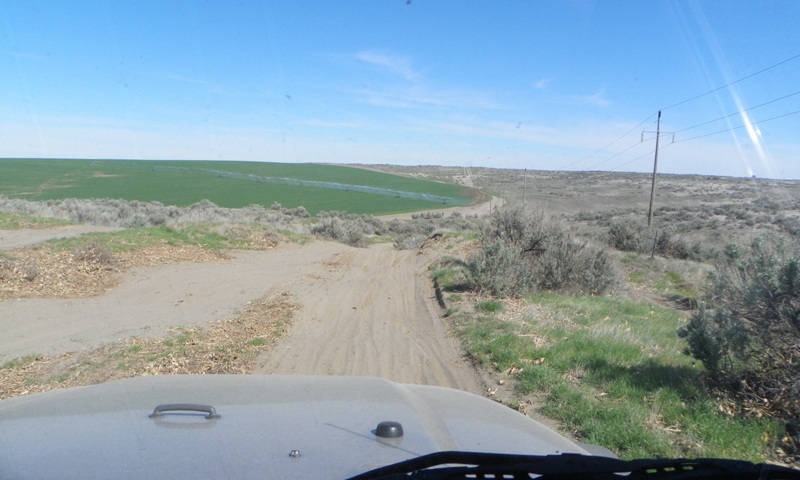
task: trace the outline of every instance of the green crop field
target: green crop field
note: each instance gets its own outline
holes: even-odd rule
[[[352,167],[315,164],[286,164],[259,162],[205,161],[86,160],[72,159],[1,159],[0,164],[0,195],[31,200],[49,200],[69,198],[108,198],[160,202],[166,205],[185,206],[206,199],[224,207],[235,208],[256,204],[268,207],[275,201],[288,208],[303,206],[312,214],[333,210],[364,214],[389,214],[465,205],[473,201],[466,187],[422,180]]]

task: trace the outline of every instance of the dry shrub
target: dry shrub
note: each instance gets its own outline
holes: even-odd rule
[[[731,245],[719,259],[705,303],[678,333],[688,341],[687,353],[702,361],[708,370],[713,384],[739,400],[744,409],[765,413],[789,420],[800,418],[800,242],[796,239],[762,237],[745,246]]]
[[[28,282],[32,282],[39,276],[40,272],[39,266],[35,263],[30,263],[25,265],[22,269],[22,279]]]
[[[19,199],[10,199],[0,195],[0,211],[49,218],[57,218],[87,224],[126,228],[168,225],[171,226],[188,223],[256,223],[261,225],[288,228],[294,225],[295,219],[304,219],[310,215],[303,206],[290,209],[283,208],[278,204],[277,209],[268,209],[258,205],[251,205],[236,209],[220,207],[206,199],[186,207],[166,206],[158,202],[129,201],[117,199],[74,199],[53,200],[37,202]]]
[[[343,219],[335,218],[325,218],[311,228],[311,233],[329,239],[344,243],[352,246],[363,247],[365,245],[362,233],[354,228],[353,224],[347,224]]]
[[[560,291],[574,293],[603,294],[613,289],[619,282],[617,271],[609,255],[602,249],[571,234],[563,224],[544,217],[543,213],[530,213],[517,206],[496,211],[490,216],[489,221],[480,238],[480,248],[466,263],[472,284],[479,289],[503,296],[516,295],[535,290]]]
[[[643,254],[656,254],[672,258],[699,261],[703,261],[714,258],[717,252],[713,246],[696,241],[691,241],[676,235],[673,227],[666,227],[650,229],[644,222],[628,218],[629,219],[614,219],[610,221],[607,240],[608,245],[621,251],[632,252]]]
[[[365,235],[374,234],[375,230],[370,223],[366,222],[358,216],[349,217],[335,216],[327,216],[323,218],[315,225],[311,229],[311,233],[355,247],[366,247]]]
[[[88,263],[100,268],[110,267],[114,265],[115,261],[114,256],[110,249],[96,240],[91,240],[77,247],[73,251],[73,258],[78,261]]]

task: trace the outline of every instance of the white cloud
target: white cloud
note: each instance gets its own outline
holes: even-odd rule
[[[588,105],[599,107],[607,107],[613,104],[612,102],[605,98],[605,88],[601,88],[593,94],[585,96],[574,97],[577,102]]]
[[[433,89],[423,85],[417,84],[411,86],[394,86],[381,89],[376,88],[364,89],[347,92],[358,97],[359,101],[373,106],[408,109],[456,109],[460,110],[471,109],[501,109],[506,108],[494,100],[485,92],[466,89]]]
[[[367,51],[363,51],[352,55],[356,60],[379,68],[392,74],[400,76],[409,81],[415,81],[420,78],[420,74],[413,68],[411,60],[407,57],[387,54],[378,52]]]
[[[551,82],[552,82],[552,78],[543,78],[533,83],[533,87],[538,90],[542,90],[548,88]]]

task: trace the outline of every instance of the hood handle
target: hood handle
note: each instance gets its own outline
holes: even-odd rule
[[[208,414],[204,417],[207,419],[217,419],[221,417],[213,406],[207,405],[183,403],[176,404],[161,404],[156,406],[149,418],[154,418],[163,416],[164,412],[175,411],[183,411],[202,412]]]

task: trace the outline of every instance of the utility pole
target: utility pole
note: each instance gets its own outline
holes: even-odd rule
[[[652,223],[653,213],[653,208],[655,189],[656,184],[657,166],[658,154],[660,131],[660,126],[661,112],[659,109],[658,114],[656,136],[656,140],[653,172],[652,179],[650,199],[649,205],[648,220],[648,228],[650,228]]]
[[[672,142],[674,142],[674,132],[661,132],[660,129],[661,111],[658,111],[657,129],[655,133],[656,137],[655,151],[653,172],[651,190],[648,217],[648,228],[650,228],[652,224],[653,214],[653,208],[655,192],[657,171],[657,165],[659,149],[659,142],[661,133],[672,134]],[[644,130],[642,133],[642,141],[644,138]],[[646,132],[650,134],[654,132]]]
[[[526,204],[526,197],[527,173],[527,169],[524,169],[523,177],[524,181],[523,188],[523,209],[525,208]]]

